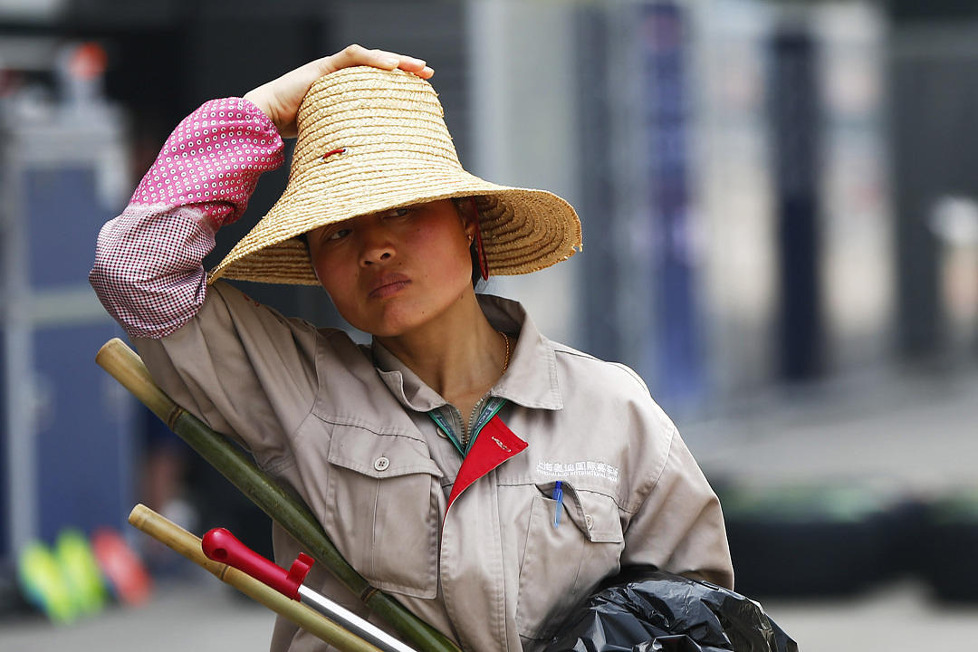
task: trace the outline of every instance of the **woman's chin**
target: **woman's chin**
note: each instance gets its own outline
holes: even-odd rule
[[[424,320],[407,316],[387,314],[381,319],[362,320],[358,323],[349,320],[352,326],[375,337],[384,338],[392,338],[401,336],[423,324]]]
[[[353,327],[377,337],[390,338],[403,336],[441,324],[455,323],[457,319],[452,316],[464,308],[464,296],[452,297],[448,300],[418,300],[412,297],[403,296],[374,305],[355,316],[356,322],[340,312]]]

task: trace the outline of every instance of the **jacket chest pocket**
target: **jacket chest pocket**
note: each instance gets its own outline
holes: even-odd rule
[[[563,508],[559,525],[554,527],[556,503],[551,497],[555,483],[536,485],[537,493],[532,500],[524,550],[520,568],[517,622],[520,635],[528,639],[549,640],[555,633],[567,611],[587,596],[601,580],[619,570],[621,553],[624,546],[618,509],[613,499],[600,494],[574,490],[566,480],[563,484]]]
[[[335,544],[350,564],[374,586],[382,590],[428,599],[436,597],[439,524],[440,471],[428,455],[424,443],[408,438],[379,435],[353,426],[335,426],[328,456],[329,468],[326,502],[328,507],[325,526]]]

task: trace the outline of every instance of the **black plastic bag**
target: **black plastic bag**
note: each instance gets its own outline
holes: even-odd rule
[[[661,650],[671,652],[798,652],[797,644],[766,615],[759,604],[737,593],[712,584],[649,568],[636,568],[615,577],[610,584],[593,595],[567,618],[558,635],[545,647],[545,652],[651,652]]]

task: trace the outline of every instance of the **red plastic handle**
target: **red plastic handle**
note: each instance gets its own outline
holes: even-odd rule
[[[280,592],[294,600],[299,600],[299,588],[315,560],[301,552],[288,572],[271,561],[250,549],[224,528],[215,528],[206,533],[202,540],[202,550],[209,559],[232,566]]]

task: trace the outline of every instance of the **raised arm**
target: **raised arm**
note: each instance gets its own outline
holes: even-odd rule
[[[244,211],[261,173],[278,167],[283,161],[283,144],[273,124],[257,107],[240,97],[209,101],[181,122],[168,139],[155,162],[140,183],[123,213],[103,226],[98,237],[95,261],[89,280],[107,310],[132,337],[161,338],[177,330],[197,313],[206,295],[206,275],[201,262],[215,245],[214,235],[220,227],[237,219]]]
[[[124,212],[101,228],[90,281],[104,306],[132,337],[161,338],[171,334],[193,318],[204,302],[207,286],[202,260],[214,247],[216,230],[242,216],[260,175],[283,164],[283,137],[295,136],[295,113],[310,85],[321,76],[348,66],[369,65],[387,69],[398,67],[426,78],[434,73],[423,61],[403,55],[351,45],[338,53],[308,63],[247,93],[244,98],[231,98],[209,101],[181,122],[168,139],[159,156],[137,188]]]

